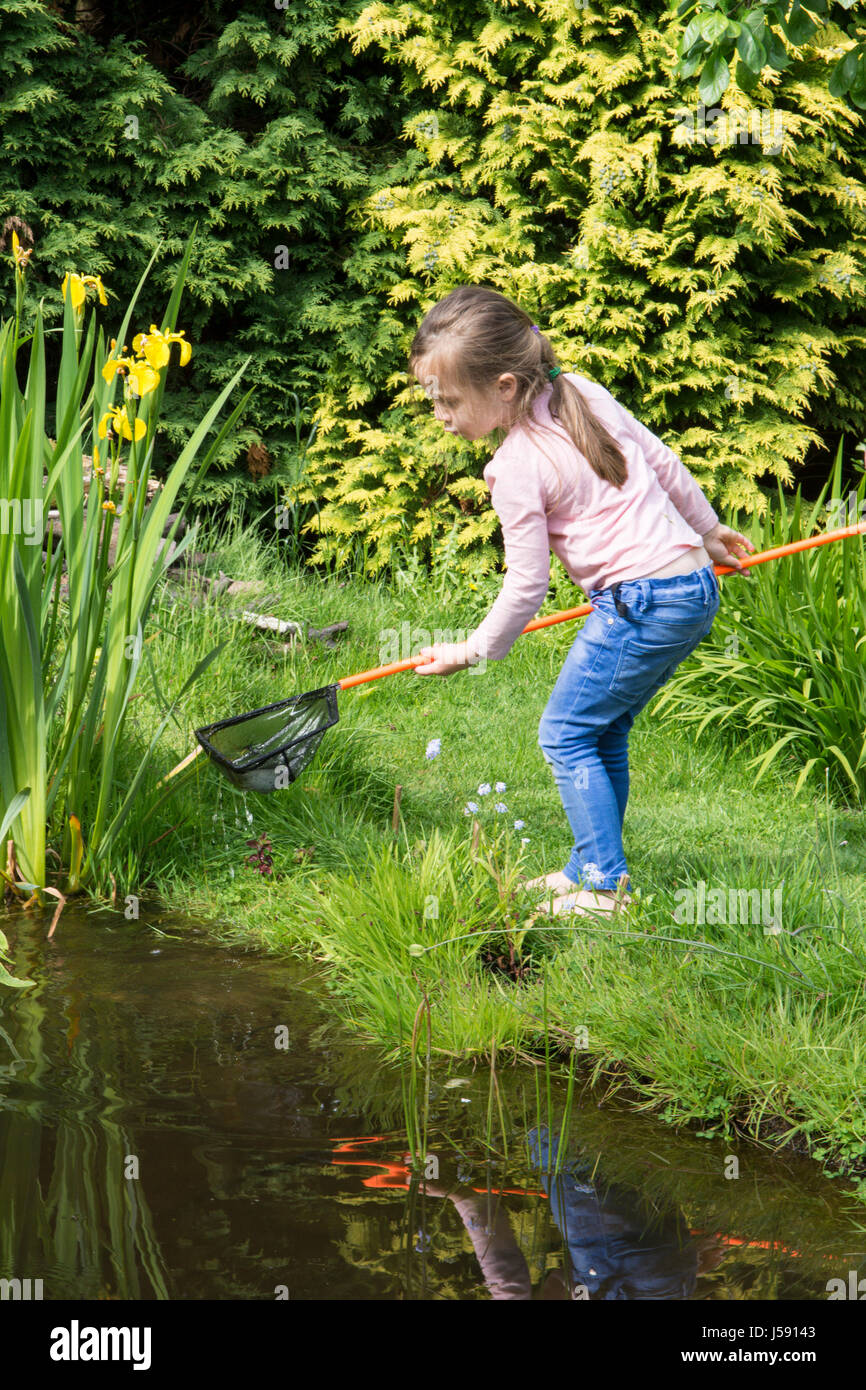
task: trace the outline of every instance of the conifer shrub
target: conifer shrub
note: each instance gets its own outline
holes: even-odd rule
[[[564,365],[601,382],[683,458],[718,507],[761,512],[764,496],[846,435],[864,434],[864,132],[860,112],[828,89],[827,70],[850,41],[830,22],[799,48],[780,37],[790,62],[781,72],[768,66],[748,95],[732,84],[713,111],[699,109],[694,80],[673,78],[683,22],[660,1],[639,7],[568,0],[442,0],[433,6],[328,0],[240,9],[222,0],[200,6],[93,3],[87,27],[79,6],[0,0],[0,225],[3,250],[13,227],[39,244],[24,314],[70,268],[101,274],[126,297],[157,246],[163,250],[139,308],[146,322],[165,301],[177,255],[199,223],[187,287],[187,325],[199,347],[191,374],[172,378],[155,467],[168,466],[200,418],[200,401],[225,384],[248,355],[252,401],[196,498],[203,507],[235,493],[261,511],[283,501],[314,560],[342,564],[360,547],[372,572],[413,548],[426,561],[450,539],[458,567],[481,572],[499,560],[498,525],[479,474],[491,446],[445,438],[406,372],[407,347],[423,311],[458,283],[484,282],[519,300],[548,333]]]
[[[0,151],[5,175],[0,193],[0,224],[6,249],[14,226],[25,244],[38,243],[24,314],[31,317],[46,294],[46,323],[58,318],[53,287],[69,268],[101,273],[122,295],[131,292],[155,248],[163,249],[139,304],[143,318],[157,317],[170,290],[176,261],[195,222],[199,223],[187,287],[189,332],[200,347],[187,377],[172,374],[172,411],[162,422],[162,461],[175,457],[200,418],[200,399],[230,380],[241,361],[252,358],[245,380],[256,392],[239,428],[220,450],[211,477],[200,485],[200,503],[220,501],[234,488],[270,504],[299,471],[308,428],[297,429],[296,404],[301,401],[306,427],[335,347],[361,370],[377,306],[359,296],[350,261],[358,248],[346,210],[381,178],[406,176],[400,131],[406,102],[398,90],[399,77],[368,57],[355,58],[335,26],[361,7],[323,0],[282,10],[269,5],[239,12],[226,0],[167,12],[140,4],[99,6],[102,22],[88,33],[36,0],[0,0]],[[383,281],[398,270],[395,254],[382,238],[381,250],[366,253]],[[0,312],[10,313],[12,303],[5,285],[0,288]]]
[[[697,107],[693,84],[671,79],[680,28],[665,6],[511,4],[504,0],[448,0],[431,8],[376,2],[342,25],[358,54],[377,50],[423,109],[405,125],[405,139],[417,152],[411,175],[371,194],[359,210],[355,264],[365,293],[380,301],[375,340],[394,339],[389,407],[380,411],[382,374],[336,361],[320,398],[320,429],[312,454],[315,482],[328,499],[315,523],[319,556],[348,554],[359,532],[383,565],[402,536],[434,546],[456,519],[463,552],[489,547],[497,528],[479,472],[489,448],[444,437],[427,404],[419,424],[402,356],[425,309],[459,283],[483,282],[518,300],[547,331],[564,365],[601,382],[680,455],[718,507],[763,512],[764,486],[792,482],[798,465],[848,432],[863,436],[864,419],[864,138],[862,116],[827,90],[827,65],[846,36],[831,24],[816,32],[812,45],[788,49],[789,66],[780,74],[768,66],[748,96],[732,85],[714,112]],[[401,274],[382,282],[364,254],[385,235],[402,258]]]

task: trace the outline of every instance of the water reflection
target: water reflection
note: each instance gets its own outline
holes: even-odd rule
[[[675,1196],[679,1171],[669,1166],[673,1186],[663,1195],[600,1176],[604,1156],[565,1158],[557,1170],[558,1141],[542,1126],[528,1130],[524,1161],[448,1160],[434,1178],[412,1171],[410,1153],[401,1153],[391,1135],[368,1136],[334,1141],[334,1165],[367,1170],[356,1177],[367,1190],[391,1189],[407,1192],[408,1231],[402,1245],[417,1257],[415,1269],[407,1265],[404,1297],[440,1297],[441,1266],[455,1263],[457,1249],[470,1244],[475,1256],[475,1288],[461,1296],[502,1300],[684,1300],[696,1298],[827,1298],[826,1281],[863,1262],[863,1237],[854,1209],[849,1242],[840,1240],[841,1222],[830,1239],[834,1252],[818,1248],[814,1231],[800,1251],[779,1240],[755,1238],[694,1226]],[[793,1191],[779,1171],[774,1185],[764,1164],[764,1172],[742,1190],[740,1203],[728,1198],[724,1220],[732,1231],[749,1228],[756,1201],[763,1210],[762,1229],[777,1228],[784,1204]],[[709,1164],[703,1174],[706,1188],[719,1179]],[[710,1223],[718,1207],[712,1200],[702,1207]],[[621,1114],[606,1131],[630,1120]],[[456,1219],[442,1217],[442,1206],[456,1213]],[[809,1205],[817,1212],[814,1192]],[[439,1169],[435,1156],[426,1161]]]
[[[605,1187],[591,1178],[589,1163],[570,1161],[554,1172],[557,1146],[545,1128],[530,1131],[529,1142],[532,1166],[538,1170],[550,1213],[566,1250],[562,1268],[548,1270],[537,1295],[544,1300],[689,1299],[695,1291],[698,1275],[718,1264],[726,1254],[724,1245],[712,1237],[699,1239],[691,1234],[680,1209],[648,1214],[639,1192],[620,1186]],[[500,1205],[491,1213],[486,1198],[457,1190],[450,1193],[425,1183],[426,1191],[438,1191],[452,1202],[470,1236],[488,1292],[496,1300],[528,1300],[533,1294],[529,1264],[520,1249],[508,1217]]]
[[[738,1181],[725,1179],[727,1146],[670,1130],[653,1120],[579,1096],[564,1140],[562,1173],[553,1173],[565,1093],[552,1087],[553,1123],[538,1116],[536,1076],[528,1066],[501,1069],[496,1082],[508,1133],[489,1133],[490,1074],[462,1066],[460,1087],[434,1089],[427,1149],[437,1159],[437,1176],[413,1177],[407,1162],[400,1071],[346,1039],[311,993],[310,967],[213,945],[189,923],[158,922],[166,936],[108,914],[69,913],[47,943],[44,923],[9,916],[2,925],[14,946],[13,972],[38,982],[27,992],[0,991],[0,1279],[43,1279],[45,1299],[274,1299],[283,1289],[291,1299],[826,1298],[827,1278],[863,1270],[863,1211],[805,1160],[779,1159],[742,1145]]]

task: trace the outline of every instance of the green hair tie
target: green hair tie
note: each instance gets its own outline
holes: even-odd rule
[[[561,367],[557,366],[549,371],[549,376],[552,382],[557,375],[561,373]]]

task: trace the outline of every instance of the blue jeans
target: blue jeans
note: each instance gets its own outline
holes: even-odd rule
[[[571,1285],[581,1285],[591,1300],[644,1299],[690,1299],[697,1280],[698,1248],[679,1209],[658,1207],[636,1190],[589,1179],[595,1165],[594,1159],[566,1161],[555,1176],[553,1170],[559,1145],[544,1125],[528,1132],[531,1164],[541,1170],[541,1185],[548,1195],[551,1215],[567,1244],[571,1260]]]
[[[628,737],[635,717],[711,629],[720,604],[718,583],[712,565],[685,575],[622,582],[609,589],[590,591],[593,610],[571,647],[539,724],[539,743],[546,761],[550,764],[574,838],[573,850],[563,873],[577,885],[613,891],[622,879],[631,886],[622,841],[622,826],[629,792]]]

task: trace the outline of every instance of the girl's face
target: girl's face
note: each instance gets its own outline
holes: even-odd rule
[[[509,416],[508,405],[514,398],[517,388],[516,378],[510,374],[503,374],[493,386],[484,391],[470,391],[451,382],[431,359],[418,362],[415,372],[416,378],[433,402],[435,418],[442,422],[445,431],[473,441],[483,437],[498,428],[508,428]]]

